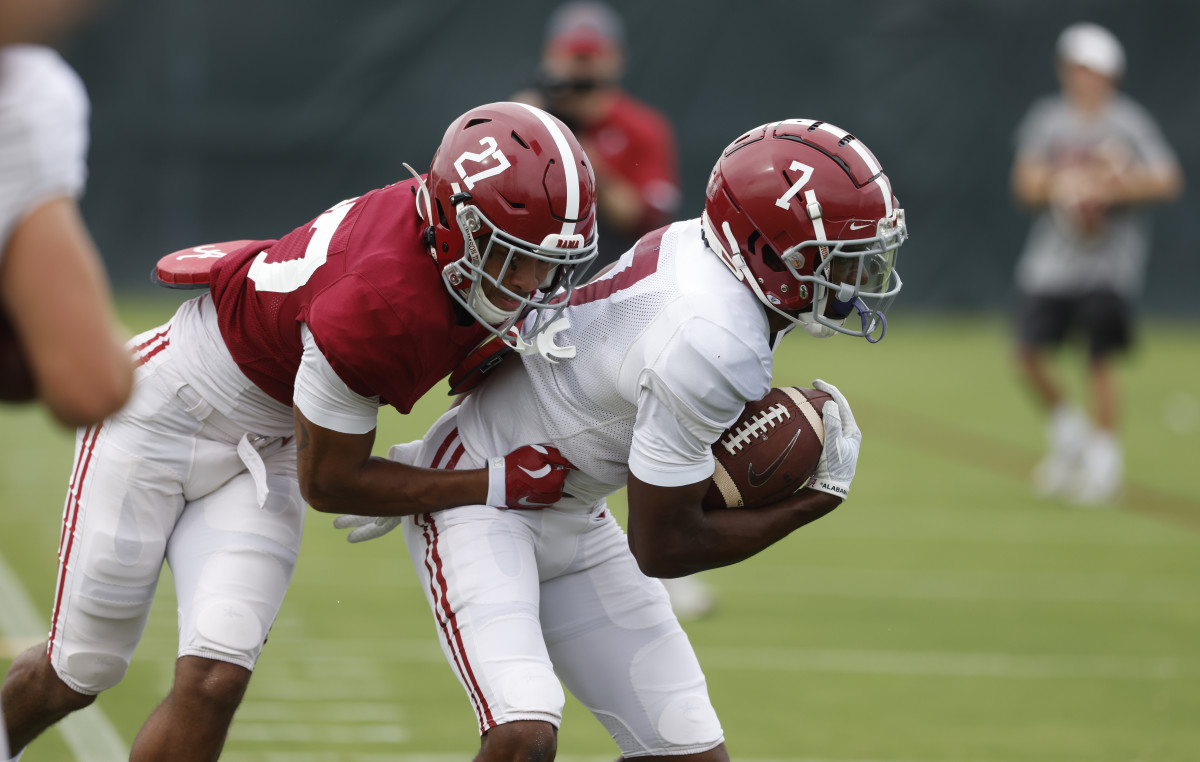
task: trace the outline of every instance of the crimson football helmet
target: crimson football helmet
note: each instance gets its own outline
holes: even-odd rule
[[[427,225],[424,238],[452,296],[473,318],[517,348],[531,346],[523,341],[543,332],[565,307],[585,265],[596,257],[595,180],[591,165],[575,137],[561,121],[542,110],[524,104],[503,102],[473,108],[451,123],[431,163],[427,182],[418,195],[418,209]],[[549,265],[548,274],[533,293],[518,292],[503,283],[518,257]],[[497,288],[499,304],[485,292],[485,283]],[[509,331],[523,315],[533,312],[516,331]]]
[[[840,332],[879,341],[887,329],[884,314],[902,285],[894,261],[907,235],[904,211],[899,206],[890,183],[872,152],[854,136],[830,124],[816,120],[792,119],[760,126],[742,135],[723,151],[708,180],[702,223],[707,243],[767,307],[818,337]],[[862,324],[857,327],[845,323],[856,311]]]

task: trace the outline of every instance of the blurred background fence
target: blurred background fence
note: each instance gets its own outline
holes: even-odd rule
[[[1200,86],[1200,51],[1195,41],[1200,5],[1194,0],[841,0],[837,3],[715,0],[613,0],[628,24],[628,90],[664,111],[678,131],[683,187],[683,217],[699,214],[707,173],[721,148],[747,128],[783,117],[816,117],[849,129],[875,150],[908,212],[912,238],[902,257],[906,308],[994,311],[1009,304],[1013,265],[1030,220],[1010,199],[1008,184],[1014,128],[1033,98],[1054,91],[1053,46],[1060,29],[1077,20],[1091,20],[1112,28],[1126,47],[1129,64],[1124,88],[1156,116],[1189,175],[1190,187],[1180,202],[1155,210],[1156,236],[1144,303],[1151,314],[1198,317],[1195,217],[1200,190]],[[149,287],[148,271],[158,256],[174,249],[217,240],[278,237],[340,200],[405,177],[404,160],[424,171],[448,121],[475,104],[504,99],[529,83],[539,57],[545,18],[557,0],[502,3],[475,0],[120,0],[64,50],[87,83],[94,103],[90,185],[83,207],[119,290]]]

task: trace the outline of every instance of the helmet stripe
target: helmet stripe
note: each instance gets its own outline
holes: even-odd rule
[[[893,194],[885,176],[881,174],[876,178],[875,183],[881,188],[885,206],[886,216],[890,217],[893,212],[892,202]]]
[[[819,216],[811,220],[817,240],[827,240],[826,232],[824,226],[822,217]],[[808,205],[819,205],[815,191],[811,189],[805,191],[805,198]]]
[[[848,144],[864,161],[873,175],[878,175],[874,181],[881,190],[887,216],[892,215],[892,192],[882,174],[882,169],[874,157],[858,139],[854,139]],[[850,134],[845,131],[827,123],[822,123],[818,128],[835,136],[840,140]]]
[[[566,136],[556,122],[546,112],[527,104],[518,104],[527,109],[539,119],[549,132],[560,154],[559,164],[564,168],[567,194],[564,217],[568,220],[578,219],[580,201],[578,168],[576,164]],[[561,233],[564,237],[573,235],[575,231],[575,222],[564,222]]]

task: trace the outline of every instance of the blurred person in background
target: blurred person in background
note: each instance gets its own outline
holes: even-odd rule
[[[77,205],[85,187],[90,104],[83,82],[55,50],[40,43],[56,41],[92,10],[89,0],[0,0],[0,402],[41,401],[60,424],[73,427],[94,423],[119,410],[132,391],[132,360],[123,345],[125,335],[117,320],[103,263]],[[0,704],[0,760],[9,758],[2,708]]]
[[[598,272],[621,256],[640,236],[670,222],[680,203],[677,150],[673,129],[663,113],[629,95],[619,84],[625,68],[625,26],[619,14],[604,2],[578,0],[560,5],[547,21],[542,57],[534,88],[517,94],[514,99],[541,106],[560,118],[574,130],[594,166],[597,178],[599,254],[591,272]],[[665,581],[677,614],[684,619],[698,619],[712,612],[717,601],[710,587],[697,577],[683,577]]]
[[[1057,69],[1061,92],[1036,101],[1017,130],[1012,186],[1016,199],[1036,215],[1016,271],[1018,368],[1047,417],[1047,453],[1034,472],[1035,486],[1041,494],[1063,496],[1085,505],[1114,501],[1123,483],[1123,455],[1118,436],[1120,396],[1113,360],[1133,344],[1134,312],[1151,246],[1147,205],[1175,199],[1184,183],[1175,154],[1146,110],[1118,90],[1126,66],[1123,48],[1111,31],[1090,22],[1066,27],[1057,42]],[[1077,332],[1087,340],[1090,418],[1068,398],[1051,364],[1050,355]]]
[[[663,113],[629,95],[619,84],[625,68],[625,28],[621,17],[606,3],[581,0],[560,5],[547,21],[542,57],[534,88],[518,94],[514,99],[540,106],[564,121],[575,133],[594,166],[598,192],[599,255],[591,271],[596,272],[622,255],[640,236],[671,221],[679,205],[678,157],[673,129]]]
[[[132,383],[132,365],[123,343],[125,336],[116,318],[104,265],[78,207],[87,175],[89,100],[81,79],[54,49],[34,43],[58,38],[78,18],[59,3],[29,4],[23,0],[0,1],[0,28],[6,44],[0,46],[0,363],[0,400],[14,402],[40,399],[59,422],[72,427],[96,422],[118,409],[128,397]],[[42,11],[48,8],[68,15],[48,17]],[[85,4],[67,4],[82,14]]]
[[[578,273],[595,254],[595,185],[585,155],[563,124],[525,103],[495,103],[471,109],[449,125],[426,176],[418,176],[342,201],[281,238],[193,248],[166,258],[167,268],[198,263],[210,291],[183,303],[169,322],[132,339],[136,367],[133,397],[122,411],[80,432],[67,500],[49,639],[15,658],[0,688],[11,746],[21,750],[42,732],[122,681],[145,630],[164,560],[171,566],[178,606],[178,648],[172,687],[136,734],[132,760],[216,760],[291,580],[299,552],[306,501],[318,512],[363,508],[380,515],[424,513],[468,502],[536,509],[560,499],[566,464],[545,448],[526,446],[470,471],[425,471],[372,456],[378,412],[385,403],[404,413],[486,338],[495,335],[528,351],[554,350],[541,334],[564,308]],[[507,330],[528,315],[518,334]]]

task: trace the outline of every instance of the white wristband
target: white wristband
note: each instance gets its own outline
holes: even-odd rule
[[[824,480],[813,477],[806,486],[813,489],[837,496],[845,500],[848,496],[848,487]]]
[[[487,505],[502,508],[507,506],[506,499],[505,457],[494,457],[488,461],[488,486]]]

